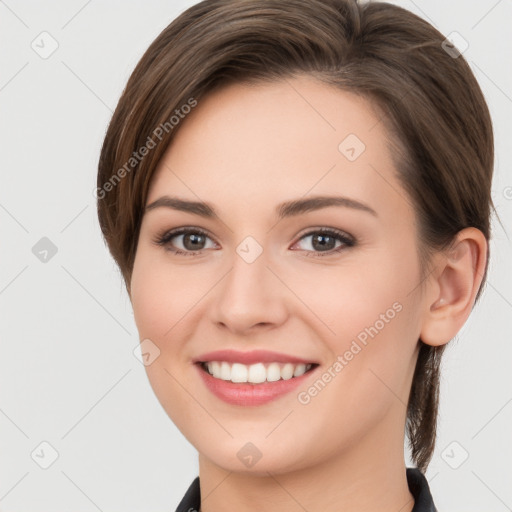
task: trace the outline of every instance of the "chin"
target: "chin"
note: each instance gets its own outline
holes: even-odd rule
[[[306,468],[312,462],[303,451],[297,451],[297,441],[290,442],[289,446],[284,446],[280,439],[276,437],[272,442],[267,440],[260,443],[237,439],[231,439],[225,444],[214,442],[206,446],[195,445],[201,457],[207,459],[209,464],[213,464],[229,472],[250,474],[256,476],[268,476],[268,473],[277,474],[285,473]]]

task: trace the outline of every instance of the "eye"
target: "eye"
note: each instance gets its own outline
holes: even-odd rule
[[[204,230],[197,228],[179,228],[179,229],[168,231],[158,236],[154,241],[156,244],[164,247],[168,250],[176,254],[190,256],[198,255],[202,250],[206,249],[205,245],[206,239],[211,239]],[[183,249],[172,247],[171,241],[174,239],[180,239],[179,243]]]
[[[199,228],[183,227],[175,230],[167,231],[157,236],[153,242],[178,255],[191,256],[199,255],[204,250],[210,248],[215,248],[215,245],[208,247],[206,241],[211,239],[206,231]],[[304,240],[311,238],[310,242],[302,250],[306,252],[306,256],[321,257],[332,255],[355,245],[355,239],[351,236],[339,230],[331,228],[319,228],[308,232],[302,236],[295,246]],[[173,246],[176,242],[170,243],[175,239],[179,239],[178,245],[182,248]]]
[[[340,252],[348,247],[353,247],[355,244],[355,239],[351,236],[341,231],[331,228],[322,228],[309,232],[302,236],[297,244],[304,240],[310,239],[309,243],[303,244],[307,247],[304,249],[308,254],[305,256],[320,257],[328,256]],[[339,245],[335,245],[338,240]]]

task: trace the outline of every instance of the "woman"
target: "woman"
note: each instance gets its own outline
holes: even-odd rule
[[[485,282],[489,252],[493,140],[491,120],[482,92],[463,57],[434,27],[408,11],[386,3],[359,4],[351,0],[207,0],[194,5],[172,22],[149,47],[131,76],[110,123],[101,152],[98,177],[98,214],[105,240],[122,273],[132,304],[150,383],[167,414],[199,452],[199,474],[176,510],[255,510],[436,511],[425,475],[435,444],[441,356],[447,344],[464,325]],[[416,468],[404,467],[405,432]]]

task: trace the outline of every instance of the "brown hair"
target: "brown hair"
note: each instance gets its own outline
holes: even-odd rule
[[[414,206],[418,221],[418,243],[423,275],[427,277],[431,251],[447,248],[461,229],[472,226],[480,229],[489,241],[490,233],[491,185],[494,153],[492,124],[486,102],[475,78],[463,57],[444,43],[444,36],[423,19],[400,7],[383,2],[360,4],[353,0],[205,0],[189,8],[164,29],[146,51],[130,77],[111,120],[101,151],[97,183],[99,222],[108,247],[122,274],[128,293],[143,212],[150,180],[160,159],[180,126],[180,119],[208,92],[231,82],[270,81],[305,73],[350,92],[362,95],[379,108],[386,127],[398,150],[395,157],[398,176]],[[441,357],[446,345],[432,347],[419,340],[420,348],[407,409],[407,431],[412,460],[425,472],[435,449]],[[487,274],[488,259],[482,284]]]

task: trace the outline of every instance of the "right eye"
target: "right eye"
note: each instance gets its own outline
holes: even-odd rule
[[[178,228],[178,229],[167,231],[157,236],[157,238],[153,241],[158,245],[165,247],[165,249],[179,255],[194,256],[209,247],[204,247],[207,238],[211,240],[206,231],[199,228]],[[171,241],[177,238],[181,238],[180,245],[181,243],[182,248],[176,248]]]

